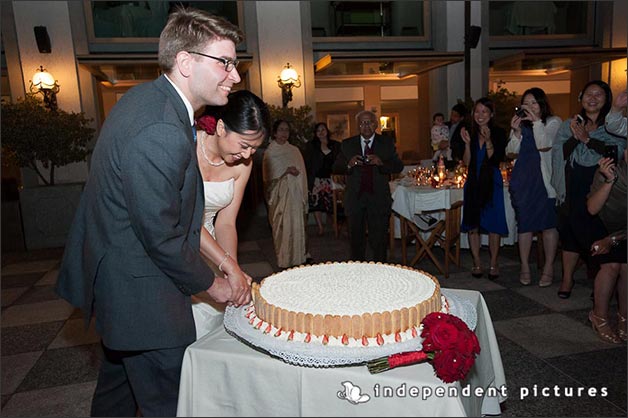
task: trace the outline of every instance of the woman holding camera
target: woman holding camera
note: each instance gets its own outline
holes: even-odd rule
[[[518,154],[509,185],[512,204],[517,220],[519,253],[521,262],[520,281],[523,285],[529,285],[531,281],[529,261],[533,232],[542,231],[543,246],[545,253],[545,262],[539,283],[540,287],[551,286],[553,278],[553,267],[558,241],[558,233],[556,229],[555,197],[556,193],[550,183],[551,177],[551,151],[555,136],[561,124],[561,119],[553,115],[545,92],[539,88],[532,88],[525,91],[522,97],[520,106],[511,121],[511,131],[506,153]]]
[[[564,121],[559,130],[552,151],[552,185],[556,191],[558,206],[558,227],[562,248],[562,259],[563,271],[562,282],[558,292],[559,297],[565,299],[570,297],[573,286],[573,272],[581,255],[591,264],[590,250],[595,229],[599,226],[600,219],[587,212],[586,201],[598,163],[603,156],[606,145],[616,145],[619,153],[623,153],[626,143],[625,139],[608,133],[604,128],[605,118],[611,108],[612,92],[608,84],[600,80],[592,80],[585,85],[579,97],[582,107],[581,111],[571,119]]]
[[[594,286],[594,306],[588,317],[594,329],[602,340],[617,344],[627,340],[627,315],[626,311],[627,281],[626,206],[626,163],[628,156],[628,151],[624,151],[621,160],[617,165],[612,158],[604,158],[600,160],[598,173],[595,177],[587,202],[587,208],[590,214],[599,214],[602,221],[603,227],[598,230],[591,248],[591,253],[600,265],[600,269],[595,279]],[[615,290],[617,301],[617,328],[616,332],[611,328],[608,319],[610,301]]]
[[[616,156],[606,157],[601,160],[587,200],[587,208],[590,214],[598,214],[605,229],[599,230],[591,249],[592,254],[600,264],[600,269],[594,281],[594,306],[588,317],[601,340],[617,344],[627,340],[627,302],[626,297],[628,292],[627,277],[627,246],[626,235],[627,173],[628,151],[624,151],[617,163]],[[625,112],[627,105],[628,92],[624,91],[619,94],[615,101],[613,108],[606,117],[606,132],[626,138],[627,128]],[[610,301],[615,291],[617,300],[617,327],[616,331],[611,328],[608,319]]]

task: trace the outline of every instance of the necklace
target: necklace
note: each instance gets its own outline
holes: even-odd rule
[[[224,162],[226,161],[222,160],[218,163],[215,163],[210,160],[207,156],[205,149],[205,144],[203,136],[201,139],[201,148],[202,154],[206,162],[210,165],[214,167],[218,167],[226,163]]]

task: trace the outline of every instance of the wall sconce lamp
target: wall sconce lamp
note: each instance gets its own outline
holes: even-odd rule
[[[284,108],[287,106],[288,102],[292,100],[292,88],[297,88],[301,86],[301,82],[298,74],[294,68],[287,63],[282,70],[277,82],[282,91],[282,104]]]
[[[382,130],[384,130],[388,129],[388,125],[390,118],[391,117],[385,116],[380,116],[380,126]]]
[[[44,98],[44,106],[55,112],[58,108],[56,95],[60,89],[57,80],[55,80],[52,74],[48,72],[41,65],[39,69],[33,76],[30,87],[30,92],[33,94],[41,93]]]

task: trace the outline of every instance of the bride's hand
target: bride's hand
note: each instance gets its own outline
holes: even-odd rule
[[[223,266],[223,271],[225,274],[225,278],[228,282],[232,293],[230,301],[235,307],[248,304],[251,300],[251,288],[252,278],[241,270],[238,264],[232,258],[230,261]]]

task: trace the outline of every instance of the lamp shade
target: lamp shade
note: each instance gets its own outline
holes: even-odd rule
[[[295,69],[293,68],[288,64],[287,66],[283,68],[280,75],[280,79],[283,84],[295,84],[298,82],[299,76]]]
[[[52,89],[56,86],[56,82],[52,74],[42,69],[41,71],[37,71],[33,76],[32,81],[33,85],[34,85],[41,89]]]

